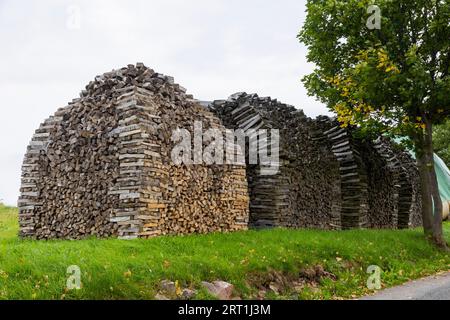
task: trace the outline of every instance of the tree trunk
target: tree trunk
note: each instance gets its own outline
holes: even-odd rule
[[[430,184],[429,188],[431,193],[432,201],[434,209],[433,214],[433,240],[438,246],[442,247],[446,247],[446,242],[443,235],[443,229],[442,222],[443,218],[442,214],[443,210],[443,205],[442,200],[440,196],[439,187],[434,163],[434,159],[433,142],[432,138],[433,134],[431,121],[427,121],[426,125],[425,146],[425,152],[429,161],[427,167],[429,177]]]
[[[433,235],[433,209],[432,198],[430,188],[430,177],[428,173],[427,166],[428,161],[427,156],[424,151],[424,146],[425,142],[423,133],[415,136],[415,141],[416,153],[419,171],[421,184],[422,212],[422,220],[423,224],[424,232],[427,237],[431,239]]]
[[[422,216],[425,235],[439,247],[446,248],[447,245],[443,235],[442,222],[442,216],[443,206],[439,191],[438,183],[434,163],[434,156],[432,136],[432,125],[431,121],[426,121],[426,128],[424,133],[421,133],[415,137],[416,148],[418,164],[420,172],[422,203]]]
[[[427,171],[426,163],[427,163],[426,157],[424,156],[417,156],[418,160],[418,164],[420,173],[421,188],[422,208],[422,218],[424,231],[426,236],[431,238],[433,234],[433,208],[431,192],[430,187],[430,177]]]

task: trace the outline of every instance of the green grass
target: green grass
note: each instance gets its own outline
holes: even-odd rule
[[[271,280],[282,277],[285,281],[302,280],[301,271],[320,264],[326,271],[335,275],[338,279],[324,278],[315,283],[303,281],[303,287],[297,293],[287,284],[279,295],[268,292],[267,298],[314,299],[333,299],[352,298],[372,292],[366,288],[368,266],[377,265],[383,269],[382,282],[384,287],[394,286],[410,280],[450,269],[450,256],[436,249],[425,241],[420,230],[392,231],[361,230],[357,231],[333,232],[304,230],[300,231],[279,229],[259,232],[254,231],[225,234],[200,235],[181,237],[164,237],[147,240],[136,240],[130,241],[89,239],[81,241],[42,241],[20,240],[17,236],[17,209],[0,206],[0,299],[153,299],[161,280],[166,279],[177,281],[184,287],[199,289],[201,281],[225,280],[236,285],[236,294],[245,299],[255,298],[259,290]],[[66,271],[69,265],[77,265],[81,268],[83,288],[77,291],[66,291],[65,287],[67,276]],[[445,224],[446,237],[450,240],[450,224]],[[197,298],[209,298],[201,289]]]

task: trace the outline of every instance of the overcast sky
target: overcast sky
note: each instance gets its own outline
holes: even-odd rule
[[[226,98],[233,93],[240,91],[273,97],[302,109],[310,116],[326,113],[326,107],[308,96],[300,81],[301,77],[312,70],[312,66],[306,62],[306,49],[297,41],[296,36],[305,18],[305,0],[141,0],[95,0],[77,1],[49,0],[0,0],[0,68],[2,73],[0,79],[1,116],[0,137],[0,197],[5,203],[15,205],[19,192],[21,163],[28,143],[34,131],[44,119],[76,97],[88,82],[99,74],[125,66],[130,63],[142,62],[158,72],[175,77],[175,81],[189,90],[199,100],[210,100]]]

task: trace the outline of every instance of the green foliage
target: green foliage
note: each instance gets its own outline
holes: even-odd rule
[[[351,298],[371,293],[366,287],[367,275],[366,270],[371,265],[377,265],[383,269],[382,280],[384,286],[393,286],[409,280],[447,270],[450,265],[450,256],[435,248],[425,241],[418,230],[395,231],[389,230],[361,230],[338,232],[278,229],[258,232],[254,231],[225,234],[200,235],[183,237],[164,237],[147,240],[136,240],[130,241],[89,239],[81,241],[39,241],[21,240],[17,238],[17,209],[0,207],[0,299],[152,299],[158,289],[158,285],[162,279],[178,280],[181,285],[199,289],[201,281],[225,280],[235,284],[237,293],[245,298],[255,297],[259,290],[254,279],[267,279],[270,272],[277,271],[298,280],[300,270],[318,265],[337,276],[337,280],[325,279],[315,286],[306,284],[298,294],[289,289],[280,295],[268,294],[271,298],[330,299]],[[78,291],[65,291],[66,271],[69,265],[78,265],[82,272],[82,289]],[[450,240],[450,224],[445,229],[446,237]],[[197,298],[209,298],[202,291]]]
[[[450,169],[450,120],[447,121],[441,125],[435,127],[433,136],[434,142],[434,147],[435,151],[443,160],[447,165]]]
[[[422,0],[414,1],[392,0],[380,0],[375,3],[381,8],[381,29],[371,30],[365,25],[370,16],[366,11],[373,2],[369,0],[309,0],[307,4],[308,14],[304,26],[299,35],[299,39],[309,47],[308,60],[316,64],[316,70],[302,80],[311,95],[315,95],[337,113],[343,126],[356,126],[367,134],[384,132],[396,135],[413,136],[425,128],[426,123],[438,123],[450,115],[450,77],[449,73],[450,57],[450,2],[443,0]]]

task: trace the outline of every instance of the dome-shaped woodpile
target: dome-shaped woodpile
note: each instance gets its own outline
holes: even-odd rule
[[[235,129],[252,130],[275,128],[280,130],[280,169],[276,176],[262,176],[255,165],[247,165],[247,173],[251,201],[250,206],[250,222],[252,226],[275,226],[332,229],[373,228],[404,228],[420,225],[420,198],[418,194],[418,172],[413,160],[408,153],[399,149],[386,139],[381,139],[376,142],[366,142],[354,138],[351,130],[342,128],[336,120],[323,116],[313,119],[307,118],[301,110],[269,98],[262,98],[255,94],[238,93],[233,95],[227,100],[215,100],[210,106],[227,127]]]
[[[268,98],[262,98],[255,94],[251,95],[243,93],[233,95],[226,101],[214,101],[211,107],[224,122],[225,126],[234,129],[241,129],[245,131],[265,129],[279,129],[280,143],[279,147],[280,169],[276,175],[261,175],[258,165],[248,165],[247,172],[251,199],[250,210],[250,224],[255,227],[275,226],[280,227],[309,227],[324,228],[341,227],[339,211],[339,197],[340,193],[339,176],[339,163],[330,151],[331,147],[328,139],[322,139],[319,134],[323,132],[322,123],[316,123],[306,117],[302,111],[290,106]],[[316,133],[316,137],[311,136]]]
[[[77,98],[43,122],[32,138],[23,163],[21,193],[18,204],[21,237],[77,239],[92,236],[128,239],[162,235],[236,231],[254,227],[319,228],[326,229],[379,228],[404,228],[421,225],[418,169],[410,155],[385,138],[372,142],[366,142],[354,138],[351,130],[342,128],[336,120],[325,116],[310,119],[300,110],[272,99],[244,93],[233,94],[228,100],[218,100],[208,104],[198,102],[170,77],[159,74],[139,63],[96,77]],[[246,133],[274,129],[279,130],[279,143],[275,145],[273,137],[258,142],[258,150],[265,148],[278,154],[276,171],[268,175],[265,164],[249,162],[248,147],[246,151],[247,163],[176,163],[172,156],[177,143],[173,133],[182,129],[195,134],[195,123],[201,123],[203,130],[214,129],[224,134],[228,128]],[[205,149],[206,141],[200,140],[200,147]],[[197,144],[195,136],[188,146]],[[195,151],[186,158],[195,157]]]
[[[220,120],[201,106],[169,77],[156,73],[139,63],[99,76],[87,86],[80,99],[76,99],[68,106],[59,110],[42,124],[32,139],[24,160],[21,193],[19,201],[21,235],[36,238],[68,238],[75,239],[93,235],[103,237],[116,236],[124,238],[148,237],[165,234],[178,234],[234,231],[247,228],[248,212],[247,184],[244,166],[228,165],[207,165],[177,166],[172,162],[171,153],[174,146],[172,132],[181,127],[193,133],[194,121],[201,121],[205,129],[216,128],[223,130]]]

